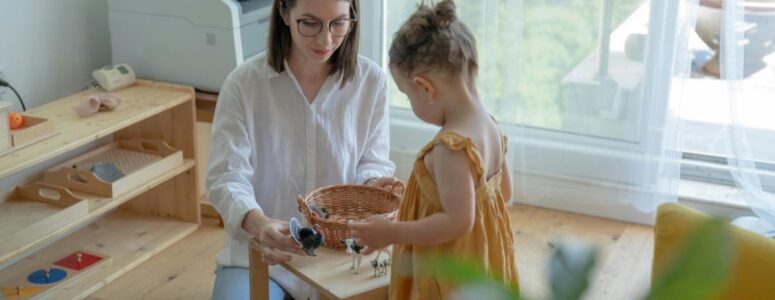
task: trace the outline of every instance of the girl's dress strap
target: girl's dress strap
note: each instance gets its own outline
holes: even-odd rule
[[[457,133],[449,131],[445,131],[440,133],[427,145],[422,149],[418,155],[417,160],[424,160],[424,158],[433,148],[435,146],[439,144],[443,144],[453,151],[464,150],[469,159],[469,161],[474,168],[477,177],[477,181],[480,182],[483,180],[484,172],[480,152],[478,151],[470,138],[464,137]]]

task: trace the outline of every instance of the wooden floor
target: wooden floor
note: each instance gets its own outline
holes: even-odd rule
[[[516,240],[517,262],[520,279],[521,292],[530,299],[550,299],[547,275],[547,263],[553,247],[552,243],[561,237],[568,236],[592,243],[600,248],[600,256],[593,276],[591,286],[583,299],[641,299],[650,285],[651,262],[653,255],[653,236],[652,227],[533,207],[517,205],[510,209],[510,216]]]
[[[600,258],[590,287],[584,299],[640,299],[649,285],[653,243],[651,227],[520,205],[510,208],[512,227],[515,233],[521,291],[530,299],[549,299],[546,269],[547,261],[553,247],[553,242],[563,236],[571,236],[600,246]],[[209,299],[214,282],[214,258],[223,247],[224,237],[223,229],[214,222],[205,220],[205,224],[200,230],[93,294],[90,299]]]

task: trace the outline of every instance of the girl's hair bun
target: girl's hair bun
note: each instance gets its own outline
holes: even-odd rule
[[[458,19],[456,13],[456,6],[453,0],[441,0],[432,5],[430,1],[423,1],[418,6],[416,11],[404,23],[394,37],[389,53],[390,66],[396,68],[405,75],[410,75],[417,71],[427,71],[436,70],[468,75],[473,79],[478,67],[475,37],[469,28]]]
[[[444,0],[437,3],[432,13],[428,15],[429,22],[437,28],[443,29],[447,29],[451,23],[457,19],[456,12],[456,6],[453,1],[449,0]]]

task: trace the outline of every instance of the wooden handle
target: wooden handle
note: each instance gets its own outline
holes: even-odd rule
[[[398,186],[401,186],[402,190],[402,193],[395,196],[398,196],[400,198],[403,196],[403,192],[405,192],[405,186],[403,182],[402,181],[398,181],[398,183],[393,185],[390,190],[387,194],[386,201],[390,201],[390,197],[394,194],[394,192]]]
[[[299,211],[302,215],[306,217],[308,222],[312,222],[312,214],[308,206],[301,195],[299,195],[297,199]]]
[[[112,197],[112,184],[103,180],[90,171],[68,168],[61,168],[53,171],[46,171],[42,180],[46,183],[72,189],[78,191],[96,194],[96,195]]]
[[[30,199],[37,201],[60,206],[69,206],[83,200],[74,194],[68,189],[55,185],[39,182],[35,182],[30,184],[24,185],[17,188],[18,195]]]
[[[49,178],[55,178],[60,179],[69,183],[69,184],[82,185],[109,184],[97,176],[92,172],[85,170],[76,169],[68,168],[63,168],[53,171],[48,171],[44,173],[44,178],[47,182]],[[48,183],[57,184],[52,182]]]
[[[165,142],[161,140],[141,139],[131,139],[133,140],[120,141],[120,146],[125,149],[140,152],[156,155],[164,157],[172,154],[178,151]]]

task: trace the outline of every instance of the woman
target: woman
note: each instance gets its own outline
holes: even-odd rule
[[[213,299],[244,299],[249,296],[248,239],[255,236],[261,243],[263,260],[271,265],[292,260],[291,254],[303,255],[299,245],[292,242],[286,225],[290,217],[298,215],[296,197],[322,186],[347,183],[363,183],[388,188],[398,181],[391,176],[395,166],[389,159],[388,107],[386,101],[386,84],[383,72],[376,64],[358,55],[358,0],[277,0],[273,6],[266,57],[241,65],[228,76],[220,93],[214,121],[207,177],[208,198],[223,218],[228,237],[225,249],[217,258],[218,269]],[[270,299],[282,299],[288,291],[296,299],[314,298],[317,292],[283,269],[271,266]]]

